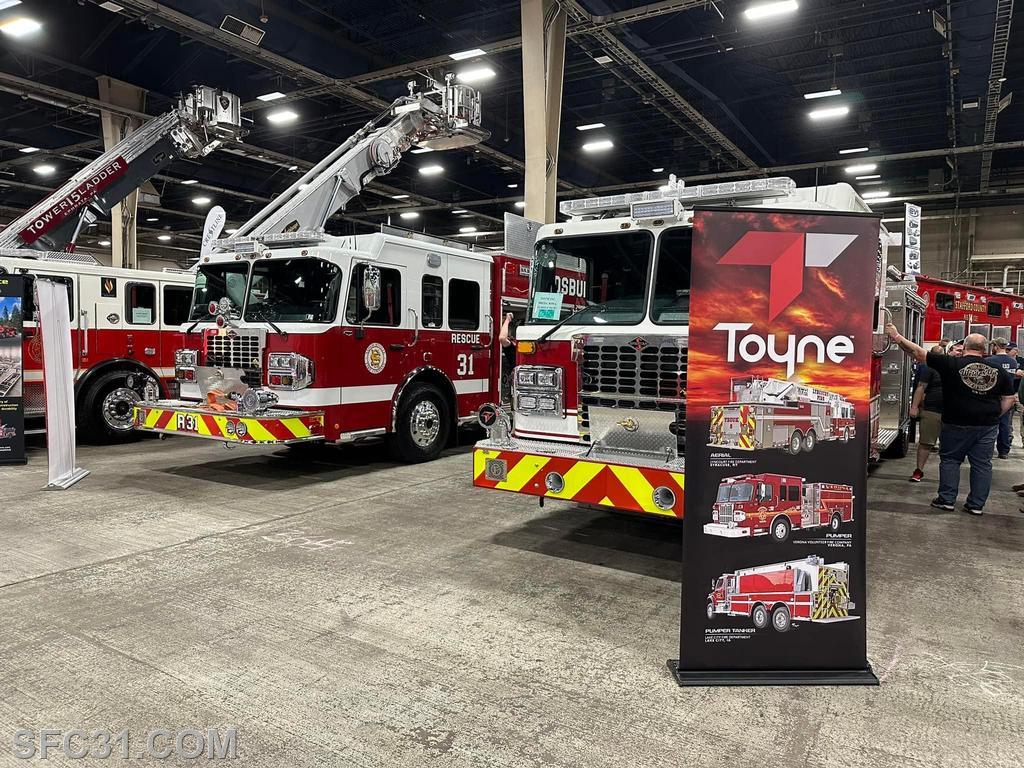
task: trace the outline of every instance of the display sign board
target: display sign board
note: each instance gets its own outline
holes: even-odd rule
[[[23,277],[0,273],[0,464],[22,464],[26,462],[25,451],[23,391]]]
[[[922,222],[921,218],[922,210],[920,206],[907,203],[905,207],[905,228],[903,240],[904,254],[904,273],[908,275],[921,275],[921,254]]]
[[[864,545],[874,290],[874,273],[881,225],[875,215],[736,209],[700,209],[695,212],[687,381],[686,470],[680,658],[669,663],[680,685],[877,683],[866,658]]]

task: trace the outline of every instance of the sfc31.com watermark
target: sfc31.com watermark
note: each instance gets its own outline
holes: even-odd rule
[[[175,729],[153,729],[141,734],[132,733],[127,729],[115,732],[103,729],[72,729],[44,728],[18,730],[13,734],[12,746],[14,758],[25,761],[55,759],[139,759],[150,758],[160,760],[175,758],[189,760],[224,760],[237,758],[237,729],[231,728],[202,730],[193,728]]]

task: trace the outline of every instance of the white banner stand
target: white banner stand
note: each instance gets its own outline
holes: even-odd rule
[[[76,455],[74,371],[71,343],[70,313],[66,286],[38,277],[35,281],[35,298],[42,341],[46,410],[46,426],[48,453],[48,484],[45,488],[51,490],[66,489],[88,475],[88,471],[76,467]]]

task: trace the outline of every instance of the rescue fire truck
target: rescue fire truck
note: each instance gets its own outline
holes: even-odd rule
[[[825,623],[855,619],[849,613],[856,608],[849,595],[849,565],[843,561],[825,565],[823,558],[812,555],[804,559],[742,569],[724,574],[712,582],[712,590],[709,594],[706,610],[708,621],[719,615],[750,617],[755,629],[764,629],[770,624],[778,633],[789,630],[793,621]]]
[[[732,378],[729,404],[711,407],[711,446],[745,450],[756,450],[768,448],[783,448],[793,455],[813,450],[818,441],[840,440],[846,442],[855,435],[854,405],[840,395],[794,382],[756,377]]]
[[[1020,345],[1024,344],[1024,296],[919,275],[915,277],[916,290],[925,303],[923,339],[928,346],[935,344],[941,339],[960,340],[970,333],[980,333],[989,339],[1000,337],[1013,341]]]
[[[704,525],[705,534],[734,538],[769,534],[774,541],[781,542],[788,540],[791,530],[828,526],[833,531],[838,531],[843,523],[853,521],[853,490],[851,486],[831,483],[806,483],[804,478],[778,474],[749,474],[726,478],[721,481],[716,501],[712,508],[712,522]]]
[[[336,149],[229,238],[217,240],[201,258],[191,316],[176,361],[182,399],[139,403],[135,409],[137,429],[248,444],[348,443],[387,435],[398,457],[412,462],[436,457],[458,424],[474,421],[477,408],[498,398],[500,375],[496,341],[504,301],[524,303],[530,262],[502,254],[494,255],[421,235],[407,236],[391,231],[342,237],[325,234],[326,221],[376,177],[390,172],[413,146],[439,150],[476,144],[489,134],[480,127],[480,97],[476,91],[448,80],[423,93],[412,90]]]
[[[540,227],[535,248],[529,321],[518,329],[518,365],[510,414],[499,408],[487,439],[478,443],[474,452],[474,484],[482,487],[658,515],[682,517],[683,501],[691,237],[693,205],[738,203],[747,206],[804,210],[871,212],[867,205],[848,184],[798,189],[790,178],[771,178],[687,187],[673,180],[661,190],[561,202],[561,210],[570,220]],[[586,309],[557,313],[563,294],[554,272],[568,265],[586,277]],[[883,229],[877,273],[879,300],[875,338],[880,340],[885,319],[882,270],[889,240]],[[843,437],[851,410],[840,415],[841,432],[828,420],[827,435]],[[878,421],[880,410],[877,393],[872,401],[871,419]]]
[[[132,406],[144,396],[170,392],[174,386],[174,355],[191,303],[194,274],[183,270],[148,271],[106,268],[91,256],[73,253],[77,237],[100,216],[107,216],[115,205],[176,158],[198,160],[243,134],[238,96],[201,85],[181,98],[173,110],[148,122],[95,160],[0,233],[0,273],[20,274],[25,277],[23,350],[25,414],[29,418],[43,415],[45,406],[42,378],[42,357],[34,306],[34,279],[43,277],[66,285],[68,293],[76,384],[76,409],[80,434],[96,439],[116,439],[132,435]]]
[[[11,439],[16,437],[17,433],[15,428],[4,424],[0,421],[0,439]]]

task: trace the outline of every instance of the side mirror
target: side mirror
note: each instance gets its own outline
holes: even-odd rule
[[[378,310],[381,305],[381,291],[380,270],[373,266],[366,266],[363,277],[363,303],[368,315]]]

